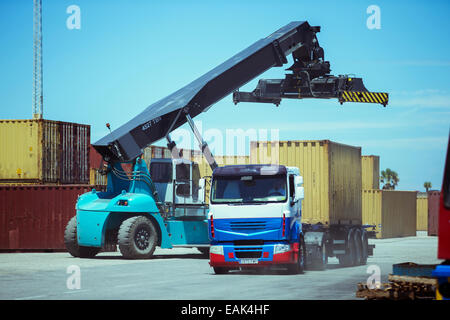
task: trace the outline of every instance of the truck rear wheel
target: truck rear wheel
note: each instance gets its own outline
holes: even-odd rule
[[[70,254],[74,257],[87,258],[93,258],[96,254],[100,252],[101,248],[79,246],[77,239],[77,221],[75,215],[68,223],[65,230],[64,237],[64,241],[66,248]]]
[[[319,248],[319,250],[317,258],[312,264],[312,268],[318,270],[325,270],[327,266],[328,262],[328,254],[327,250],[328,250],[325,239],[324,240],[322,244]]]
[[[347,249],[345,254],[338,256],[339,262],[339,264],[343,267],[353,266],[355,263],[355,253],[356,249],[355,246],[356,246],[354,238],[354,231],[350,230],[348,235],[347,236]]]
[[[152,221],[148,218],[144,216],[135,216],[123,221],[119,229],[118,236],[118,240],[119,248],[124,258],[131,259],[147,259],[152,256],[158,242],[158,234]]]
[[[355,245],[355,255],[353,265],[360,265],[363,255],[363,251],[362,238],[361,231],[358,229],[356,229],[353,234],[354,241]]]
[[[362,229],[361,242],[362,240],[362,254],[361,259],[359,264],[362,265],[366,265],[369,253],[368,251],[369,251],[368,237],[367,233],[365,229]]]

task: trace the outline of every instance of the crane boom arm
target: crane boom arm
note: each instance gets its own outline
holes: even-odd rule
[[[265,38],[261,39],[194,81],[170,95],[154,103],[128,122],[93,144],[97,151],[108,161],[130,161],[141,155],[143,149],[152,143],[168,136],[169,133],[184,124],[188,118],[193,118],[202,112],[206,111],[215,103],[226,96],[236,91],[242,86],[264,72],[273,67],[280,67],[287,63],[287,56],[292,54],[295,62],[292,67],[293,73],[291,83],[297,75],[302,75],[305,80],[302,85],[311,87],[322,80],[315,79],[324,76],[330,79],[335,76],[328,75],[329,70],[329,62],[323,60],[323,50],[319,45],[316,34],[321,28],[311,26],[305,21],[290,23]],[[245,94],[237,92],[233,97],[235,102],[244,101],[235,95],[247,96],[245,101],[259,99],[261,103],[273,99],[261,93],[256,99],[252,93]],[[313,98],[327,98],[336,97],[336,92],[330,94],[322,94]],[[342,91],[338,91],[338,97],[341,101],[347,97],[340,95]],[[287,97],[288,92],[286,92],[276,99]],[[307,72],[309,80],[305,77]]]

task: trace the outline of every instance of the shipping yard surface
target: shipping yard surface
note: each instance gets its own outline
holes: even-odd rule
[[[369,243],[376,245],[373,257],[369,257],[367,265],[363,266],[343,268],[339,267],[337,258],[330,258],[327,271],[308,271],[304,274],[296,275],[285,275],[276,270],[269,270],[264,272],[238,271],[223,275],[215,275],[205,258],[194,248],[156,249],[154,258],[150,260],[124,260],[118,252],[105,252],[92,259],[84,259],[74,258],[67,253],[0,253],[0,299],[25,300],[53,299],[60,300],[134,299],[138,300],[149,299],[175,300],[180,299],[196,300],[223,299],[287,300],[294,299],[355,299],[356,284],[365,281],[371,275],[367,273],[368,266],[377,265],[381,271],[381,282],[386,282],[393,264],[405,262],[413,262],[421,264],[434,264],[442,262],[437,259],[437,237],[429,237],[422,232],[418,232],[418,236],[392,239],[370,239]]]

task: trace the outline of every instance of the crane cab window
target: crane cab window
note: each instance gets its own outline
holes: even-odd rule
[[[158,183],[168,183],[172,181],[172,163],[170,162],[151,162],[150,167],[150,173],[152,181]]]
[[[176,195],[179,196],[185,197],[189,197],[191,193],[190,180],[190,164],[182,163],[176,165],[176,179],[177,183],[176,190]]]

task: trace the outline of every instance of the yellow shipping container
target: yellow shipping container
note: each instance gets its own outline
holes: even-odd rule
[[[362,190],[371,189],[379,189],[380,169],[380,157],[375,155],[368,155],[366,156],[362,156],[361,159],[362,181]]]
[[[362,190],[362,202],[363,224],[376,225],[377,238],[389,238],[411,236],[416,236],[416,205],[417,191],[399,191],[377,190]]]
[[[427,193],[423,192],[421,192],[417,194],[417,223],[416,230],[419,231],[427,231],[428,229],[428,197]]]
[[[33,120],[0,120],[0,183],[40,183],[85,184],[89,183],[89,159],[90,129],[89,125],[38,119]]]
[[[305,197],[302,203],[302,220],[306,223],[341,224],[349,223],[360,224],[362,219],[361,204],[361,148],[337,143],[327,140],[308,140],[304,141],[251,142],[250,155],[250,164],[278,164],[288,166],[298,167],[304,180]]]
[[[103,175],[98,172],[98,169],[94,168],[91,168],[90,171],[90,185],[98,186],[103,185],[107,185],[107,175]]]

